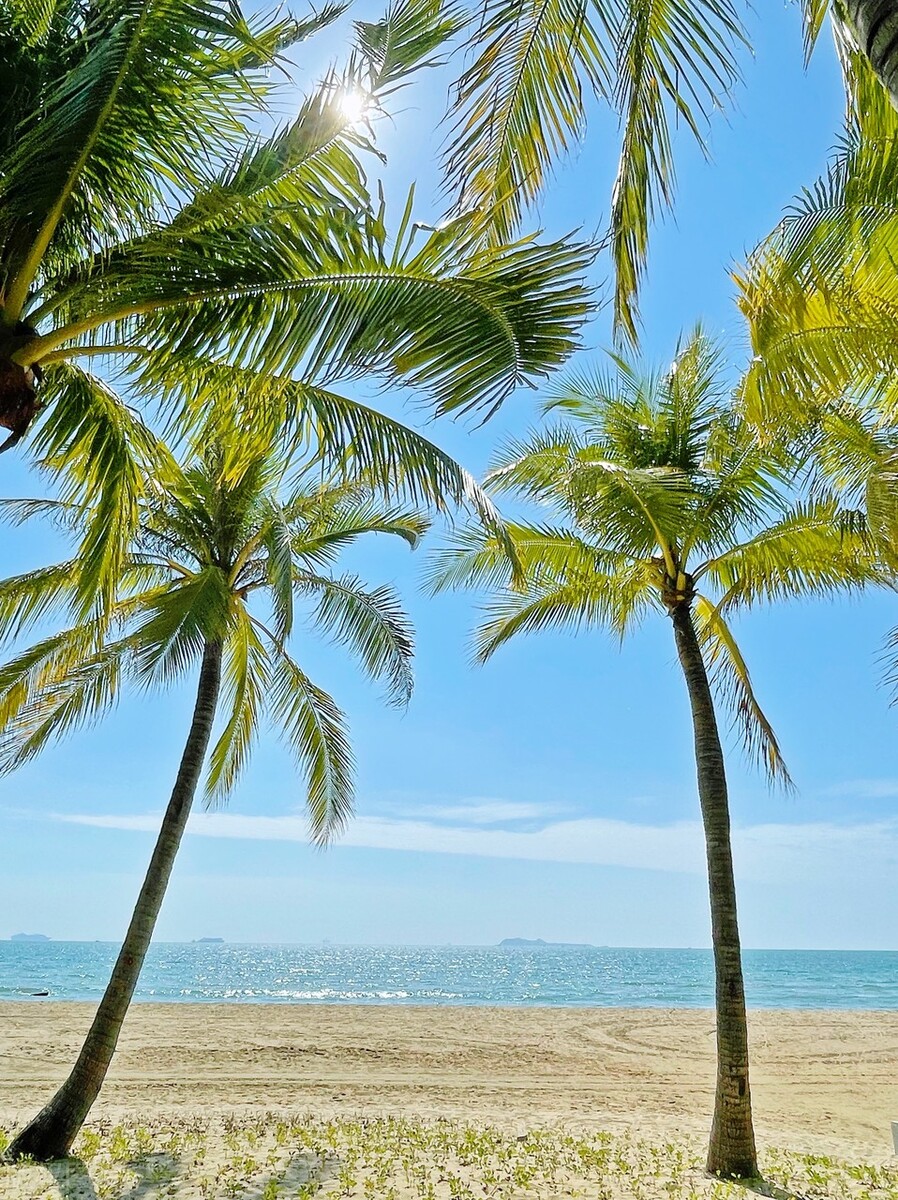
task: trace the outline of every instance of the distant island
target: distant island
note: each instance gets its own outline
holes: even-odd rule
[[[535,947],[558,948],[594,948],[591,944],[583,943],[548,942],[543,939],[507,938],[499,942],[499,946],[505,948],[524,948]]]
[[[204,938],[197,939],[195,944],[224,944],[225,939],[221,937],[202,937]]]
[[[10,940],[16,942],[49,942],[51,938],[41,933],[18,933],[11,936]]]

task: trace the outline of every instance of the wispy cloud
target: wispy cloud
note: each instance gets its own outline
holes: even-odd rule
[[[338,844],[358,848],[463,855],[487,858],[588,864],[694,874],[705,871],[701,826],[694,821],[651,826],[601,818],[581,818],[551,822],[538,829],[515,830],[441,824],[423,820],[361,817],[352,822]],[[898,820],[842,826],[835,823],[765,824],[734,829],[737,870],[743,879],[817,879],[850,871],[894,870],[898,864]],[[197,813],[191,817],[187,832],[197,836],[251,840],[306,842],[309,834],[305,820],[298,816],[263,816],[222,813]],[[155,832],[161,819],[158,814],[122,815],[58,814],[57,820],[108,829]]]
[[[445,822],[453,824],[483,826],[538,822],[542,823],[562,815],[562,811],[558,806],[487,798],[474,798],[455,803],[436,804],[431,802],[416,804],[406,801],[386,806],[393,815],[398,815],[405,819],[422,819],[428,822]]]

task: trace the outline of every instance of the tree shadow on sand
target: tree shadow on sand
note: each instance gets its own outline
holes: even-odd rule
[[[812,1200],[807,1194],[802,1193],[761,1178],[751,1180],[733,1181],[734,1185],[742,1188],[747,1192],[773,1200]]]
[[[316,1155],[300,1150],[286,1157],[277,1170],[264,1170],[243,1182],[242,1192],[248,1199],[263,1195],[272,1181],[282,1188],[293,1188],[314,1181],[320,1186],[336,1175],[339,1163],[335,1159],[323,1163]],[[152,1153],[120,1165],[135,1172],[138,1178],[116,1195],[116,1200],[153,1200],[177,1188],[178,1182],[190,1183],[182,1161],[166,1154]],[[55,1200],[102,1200],[88,1166],[80,1157],[70,1157],[39,1164],[22,1163],[20,1168],[44,1171],[52,1177],[55,1187]],[[49,1181],[40,1188],[40,1194],[45,1195],[52,1186]],[[101,1187],[103,1194],[108,1196],[108,1190]]]
[[[97,1193],[87,1165],[81,1158],[71,1156],[63,1159],[53,1160],[39,1165],[53,1177],[59,1194],[62,1200],[98,1200]]]

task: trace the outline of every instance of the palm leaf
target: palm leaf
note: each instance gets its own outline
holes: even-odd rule
[[[618,172],[612,196],[610,237],[615,270],[615,322],[618,329],[635,344],[638,338],[636,299],[648,252],[649,229],[658,209],[672,205],[675,176],[670,127],[671,117],[682,121],[704,149],[704,126],[713,110],[720,108],[739,76],[733,50],[743,39],[738,13],[732,0],[631,0],[626,9],[618,52],[616,102],[622,117],[622,141]]]
[[[92,654],[72,660],[67,669],[58,671],[54,678],[47,678],[47,666],[43,669],[40,688],[22,702],[7,686],[9,671],[0,672],[0,696],[5,701],[0,708],[3,715],[0,725],[0,772],[10,772],[37,756],[48,743],[67,735],[86,724],[93,723],[115,705],[133,650],[131,640],[126,638],[99,646]],[[80,641],[77,650],[83,651],[84,645]]]
[[[269,675],[269,662],[265,647],[243,606],[235,607],[233,624],[224,647],[224,660],[222,700],[228,715],[225,726],[211,750],[206,781],[206,802],[210,805],[223,803],[234,790],[258,735],[261,715],[265,707]]]
[[[611,94],[613,66],[609,60],[610,5],[579,0],[486,0],[470,27],[469,44],[475,57],[457,82],[452,112],[453,131],[445,162],[448,188],[455,194],[459,211],[486,210],[498,241],[510,241],[515,237],[525,205],[539,193],[554,163],[581,132],[584,118],[582,77],[600,96]]]
[[[272,647],[273,658],[268,699],[271,716],[307,777],[308,785],[307,799],[313,840],[324,845],[341,830],[352,813],[354,794],[354,761],[342,713],[330,696],[314,684],[291,658],[280,647]]]
[[[368,591],[357,576],[345,575],[336,579],[302,573],[297,580],[300,589],[319,599],[312,618],[315,625],[356,656],[370,678],[386,682],[389,701],[404,707],[410,700],[413,687],[412,663],[414,652],[413,629],[395,591],[386,585]]]
[[[180,580],[159,592],[146,607],[146,616],[134,633],[138,677],[146,683],[156,680],[167,681],[180,675],[200,660],[207,642],[218,641],[225,642],[233,619],[227,582],[220,568],[209,565],[189,579]]]
[[[43,467],[62,478],[62,501],[72,509],[77,508],[87,516],[78,550],[79,570],[76,597],[85,612],[96,603],[108,604],[124,565],[128,546],[137,526],[140,499],[146,489],[148,478],[164,473],[170,464],[167,452],[141,419],[104,380],[75,364],[57,363],[48,369],[44,395],[46,402],[45,410],[31,444]]]
[[[748,669],[732,631],[718,608],[702,596],[696,596],[693,608],[698,619],[696,633],[708,666],[714,688],[739,729],[745,751],[750,760],[761,765],[772,782],[791,790],[793,785],[772,726],[757,701]]]

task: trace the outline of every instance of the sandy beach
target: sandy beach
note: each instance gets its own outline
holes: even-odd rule
[[[714,1047],[712,1015],[704,1010],[538,1009],[423,1007],[136,1004],[130,1012],[106,1087],[93,1115],[97,1118],[269,1111],[346,1115],[462,1118],[517,1130],[557,1124],[576,1129],[634,1130],[660,1136],[704,1134],[710,1112]],[[753,1091],[759,1136],[783,1148],[881,1158],[891,1153],[890,1119],[898,1119],[898,1013],[761,1011],[752,1014]],[[36,1001],[0,1004],[0,1117],[8,1127],[34,1111],[64,1077],[92,1014],[88,1004]]]

